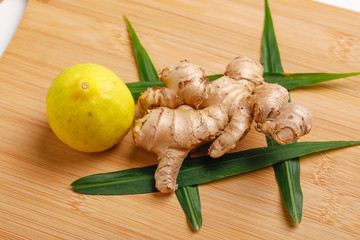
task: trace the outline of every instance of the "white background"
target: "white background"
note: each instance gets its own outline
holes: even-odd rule
[[[335,6],[340,7],[351,10],[355,11],[360,12],[360,1],[358,0],[315,0],[315,1],[324,3]]]
[[[14,34],[26,8],[27,0],[4,0],[0,4],[0,58],[10,42],[13,35]],[[349,9],[355,11],[360,12],[360,0],[315,0],[315,1],[324,3],[339,7]]]

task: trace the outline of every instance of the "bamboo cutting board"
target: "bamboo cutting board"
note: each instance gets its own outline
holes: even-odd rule
[[[88,175],[156,164],[155,156],[135,146],[130,132],[120,144],[105,152],[92,154],[75,151],[61,143],[48,126],[45,111],[45,100],[48,88],[55,77],[63,69],[79,63],[89,62],[103,65],[113,70],[126,82],[140,81],[123,17],[124,13],[129,18],[158,70],[164,66],[186,58],[203,67],[208,75],[222,73],[228,62],[238,55],[246,55],[259,60],[264,7],[262,0],[220,1],[205,0],[153,1],[30,0],[22,22],[0,63],[0,239],[357,239],[360,235],[360,146],[303,157],[301,161],[301,181],[304,197],[302,224],[294,225],[286,211],[271,167],[199,186],[202,203],[203,226],[200,232],[192,232],[175,196],[157,193],[125,196],[90,196],[77,194],[71,191],[69,184],[77,178]],[[297,1],[271,0],[270,3],[285,72],[360,72],[360,14],[305,0]],[[312,111],[314,119],[312,132],[300,141],[360,140],[360,76],[292,90],[292,100],[306,106]],[[252,130],[237,149],[242,150],[266,145],[264,137]]]

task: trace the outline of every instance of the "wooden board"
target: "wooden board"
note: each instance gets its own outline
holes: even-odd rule
[[[227,63],[238,55],[246,55],[256,59],[260,59],[260,43],[263,21],[263,0],[224,1],[196,0],[171,1],[109,0],[100,1],[42,0],[30,0],[22,22],[0,63],[0,239],[9,239],[354,239],[360,235],[360,161],[360,146],[303,157],[301,161],[301,181],[304,197],[303,222],[295,227],[286,211],[279,192],[272,167],[200,186],[203,215],[203,226],[200,232],[192,232],[174,195],[163,195],[159,193],[127,196],[89,196],[77,194],[71,191],[69,184],[78,178],[87,175],[149,165],[156,162],[155,156],[135,146],[130,133],[115,147],[102,153],[92,154],[77,152],[61,143],[48,126],[45,111],[45,100],[48,88],[57,74],[63,69],[79,63],[91,62],[106,66],[114,71],[126,82],[139,81],[136,66],[124,20],[124,13],[129,18],[158,70],[164,66],[186,58],[203,67],[208,74],[222,73]],[[271,0],[270,3],[283,62],[286,72],[360,72],[360,14],[305,0],[297,1]],[[291,99],[308,107],[314,115],[313,131],[301,141],[346,140],[360,140],[360,76],[293,90]],[[265,137],[252,131],[240,145],[237,150],[265,146]]]

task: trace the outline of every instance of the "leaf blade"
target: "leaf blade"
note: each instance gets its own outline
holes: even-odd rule
[[[197,184],[203,184],[234,175],[267,167],[285,160],[310,154],[338,148],[351,146],[360,145],[360,141],[332,141],[328,142],[308,142],[294,143],[286,145],[276,145],[267,147],[251,149],[235,153],[227,154],[219,158],[214,159],[207,156],[189,159],[185,160],[181,169],[177,180],[179,187],[187,186]],[[99,195],[117,195],[134,194],[156,192],[153,176],[156,169],[156,165],[139,168],[133,168],[115,172],[96,174],[80,178],[71,184],[73,191],[84,194]]]
[[[201,203],[200,199],[199,190],[197,185],[192,185],[188,186],[185,186],[181,187],[175,191],[175,193],[182,208],[187,217],[187,218],[193,229],[197,231],[201,228],[202,224]]]
[[[137,62],[139,72],[141,80],[140,84],[127,84],[127,85],[131,92],[134,99],[137,100],[141,93],[146,90],[149,86],[147,83],[151,82],[150,86],[165,86],[162,82],[158,81],[158,75],[152,62],[146,51],[140,42],[136,34],[129,21],[125,15],[125,19],[133,42],[133,46]],[[197,186],[179,188],[176,195],[180,204],[184,211],[190,223],[195,230],[199,230],[201,226],[202,219],[201,214],[201,208],[195,206],[201,206],[200,200],[199,191]],[[144,85],[146,87],[144,90]]]
[[[273,166],[276,177],[284,202],[288,210],[296,223],[301,222],[303,200],[303,196],[300,184],[300,172],[294,170],[300,168],[299,158],[296,158],[273,165]],[[262,43],[261,47],[262,51],[261,60],[264,64],[264,73],[269,72],[282,72],[284,71],[282,66],[281,59],[276,37],[272,18],[268,2],[269,1],[265,0],[265,8],[264,27],[262,37]],[[268,145],[269,146],[279,145],[272,139],[266,137]]]
[[[157,81],[144,81],[138,82],[126,83],[126,84],[130,91],[135,101],[136,100],[137,100],[142,92],[146,91],[147,88],[155,86],[162,87],[166,86],[165,85],[163,82],[159,81],[155,80]],[[217,74],[215,75],[211,75],[207,76],[208,80],[211,81],[215,80],[220,77],[224,75],[220,74]]]
[[[213,81],[223,76],[223,74],[217,74],[213,75],[209,75],[205,77],[210,81]]]
[[[145,91],[147,88],[155,86],[162,87],[166,85],[162,82],[160,81],[147,81],[145,82],[140,82],[126,83],[126,84],[130,91],[135,101],[140,97],[141,93]]]
[[[303,203],[302,205],[303,196],[302,189],[301,191],[300,181],[297,181],[297,176],[300,176],[300,169],[299,158],[292,158],[294,159],[289,159],[285,161],[274,165],[274,168],[277,173],[275,175],[285,203],[291,215],[296,223],[300,223],[302,216],[302,211]],[[286,181],[282,180],[286,178]]]
[[[139,72],[141,81],[157,81],[159,77],[154,66],[151,61],[150,57],[145,49],[142,45],[137,35],[130,22],[127,18],[128,17],[124,16],[130,35],[132,40],[135,57],[136,59]]]
[[[360,72],[346,73],[292,73],[272,72],[264,72],[264,78],[266,82],[273,83],[277,83],[289,90],[294,89],[298,87],[313,85],[319,83],[337,79],[343,78],[360,75]]]
[[[265,6],[264,27],[262,37],[261,51],[262,53],[261,58],[261,62],[264,63],[264,72],[283,72],[283,68],[281,62],[280,54],[275,34],[275,32],[272,18],[268,2],[269,1],[265,0]]]
[[[273,83],[277,83],[281,85],[287,89],[287,90],[291,90],[299,87],[313,85],[319,83],[337,79],[343,78],[360,75],[360,72],[348,73],[293,73],[271,72],[264,72],[264,78],[266,82]],[[145,91],[147,88],[155,86],[162,87],[166,85],[159,81],[147,81],[145,82],[135,82],[126,84],[131,92],[134,100],[137,100],[141,93]],[[224,75],[220,74],[206,76],[211,81],[215,80]]]

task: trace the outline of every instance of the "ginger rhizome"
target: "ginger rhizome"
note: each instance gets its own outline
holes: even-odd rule
[[[160,80],[165,83],[166,87],[155,87],[149,88],[138,98],[138,108],[143,117],[136,119],[133,130],[133,136],[136,144],[156,154],[159,161],[155,175],[156,187],[160,192],[174,192],[177,188],[176,179],[183,161],[190,151],[205,143],[212,142],[208,152],[211,157],[217,158],[235,148],[238,142],[242,140],[249,130],[253,119],[256,124],[256,130],[265,134],[281,144],[289,144],[310,131],[312,118],[310,112],[303,106],[288,102],[289,98],[288,90],[277,84],[264,83],[262,65],[246,57],[236,57],[227,67],[223,77],[213,81],[209,82],[205,76],[204,70],[198,66],[187,61],[181,61],[173,66],[164,68],[160,74]]]

